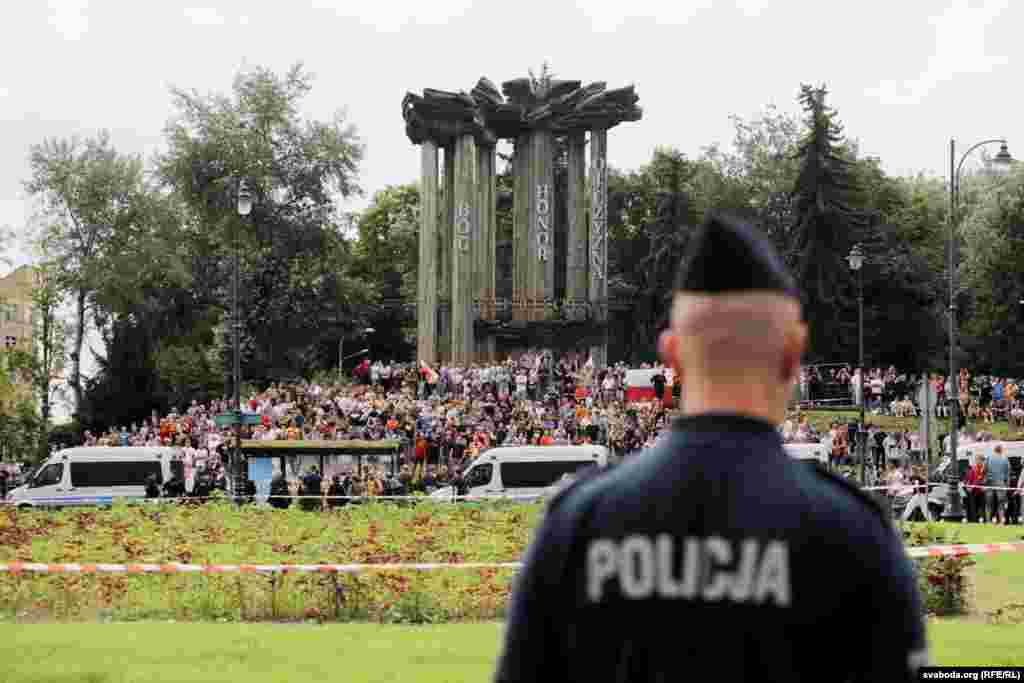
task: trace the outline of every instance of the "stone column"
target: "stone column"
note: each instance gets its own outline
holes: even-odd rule
[[[435,364],[437,360],[438,268],[437,252],[438,247],[438,149],[435,142],[428,140],[421,144],[420,220],[417,301],[417,359],[430,364]]]
[[[566,296],[567,302],[575,305],[569,309],[574,318],[582,313],[575,306],[581,306],[589,299],[588,268],[588,235],[586,220],[586,186],[585,145],[583,132],[569,134],[567,188],[567,224]]]
[[[607,143],[607,131],[603,129],[591,130],[591,161],[590,176],[591,192],[589,250],[590,275],[589,300],[595,312],[595,322],[602,326],[601,341],[590,349],[595,367],[604,367],[607,363],[608,334],[607,329],[608,318],[607,259],[607,167],[606,163]]]
[[[474,241],[475,281],[475,291],[479,301],[479,318],[488,321],[495,319],[496,273],[496,149],[492,144],[478,148],[478,196],[477,205],[479,213],[479,239]],[[480,352],[481,360],[493,360],[493,334],[482,335]]]
[[[443,205],[441,213],[442,220],[438,234],[438,280],[440,288],[439,299],[438,338],[439,360],[446,362],[451,361],[451,347],[452,343],[451,326],[452,304],[452,259],[453,231],[455,211],[454,203],[455,171],[455,149],[453,143],[444,147]]]
[[[529,209],[530,231],[529,263],[531,311],[530,320],[545,320],[554,298],[554,252],[555,213],[554,198],[554,139],[550,131],[536,130],[532,137],[530,167],[530,205]]]
[[[513,158],[513,241],[513,320],[524,321],[528,319],[529,277],[529,248],[530,244],[529,227],[529,195],[531,191],[529,180],[529,163],[531,148],[529,135],[521,135],[516,140]]]
[[[472,244],[480,238],[477,181],[478,165],[476,144],[472,134],[463,134],[456,140],[454,162],[454,199],[455,215],[452,248],[452,280],[451,351],[453,364],[466,366],[474,361],[474,323],[473,302],[475,290],[474,264]]]

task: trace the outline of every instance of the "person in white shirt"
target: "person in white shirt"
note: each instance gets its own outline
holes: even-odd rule
[[[889,432],[883,442],[883,446],[887,463],[892,461],[898,459],[898,454],[897,450],[898,442],[895,433]]]

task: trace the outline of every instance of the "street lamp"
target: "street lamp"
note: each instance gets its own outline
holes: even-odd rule
[[[234,396],[234,421],[235,441],[233,449],[233,496],[239,501],[244,494],[244,486],[246,479],[240,451],[242,413],[240,385],[241,378],[240,365],[240,331],[241,325],[239,309],[239,281],[240,261],[239,228],[237,225],[234,234],[233,311],[233,330],[234,364],[233,380]],[[243,219],[251,213],[253,206],[253,196],[245,180],[241,179],[238,184],[237,197],[237,213]]]
[[[865,404],[864,381],[865,366],[864,357],[864,319],[863,296],[863,278],[862,269],[864,262],[864,253],[860,244],[855,244],[847,258],[850,269],[858,274],[858,298],[859,320],[858,328],[859,346],[859,369],[858,378],[860,421],[860,427],[858,431],[858,453],[860,461],[860,478],[862,486],[866,486],[866,451],[865,447],[867,438],[865,419]]]
[[[974,145],[965,152],[957,165],[955,139],[950,139],[950,186],[948,269],[949,301],[949,379],[951,390],[949,398],[951,423],[950,434],[951,459],[952,463],[948,493],[949,500],[943,515],[944,519],[962,521],[964,516],[959,495],[959,469],[957,459],[959,420],[959,381],[956,360],[956,228],[958,224],[960,174],[964,163],[971,152],[985,145],[997,143],[1001,145],[999,153],[991,160],[990,168],[992,172],[1001,175],[1008,173],[1014,160],[1008,151],[1006,139],[995,139],[985,140]]]
[[[340,384],[343,377],[343,362],[345,358],[343,354],[343,345],[345,340],[345,336],[343,333],[339,340],[339,347],[338,354],[339,358],[338,369],[338,380]],[[362,330],[356,338],[358,338],[375,333],[375,328],[367,327]],[[362,351],[355,355],[360,355],[364,352]]]

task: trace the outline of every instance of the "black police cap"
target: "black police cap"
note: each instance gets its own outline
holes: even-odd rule
[[[772,291],[798,298],[798,292],[795,283],[775,249],[763,232],[735,217],[720,213],[711,213],[692,239],[677,279],[676,291],[713,294],[749,291]]]

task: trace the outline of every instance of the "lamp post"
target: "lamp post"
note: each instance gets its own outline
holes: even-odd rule
[[[234,423],[235,439],[232,456],[234,477],[232,484],[232,495],[239,501],[244,494],[244,484],[247,478],[244,473],[240,446],[242,417],[240,383],[241,378],[240,365],[240,331],[241,325],[239,307],[239,287],[240,253],[239,238],[240,226],[236,226],[234,233],[233,310],[233,335],[234,357],[233,385],[234,393]],[[243,219],[250,214],[253,206],[253,196],[244,179],[239,181],[237,193],[237,213]]]
[[[985,145],[997,143],[1001,145],[1000,151],[992,160],[991,167],[994,172],[1001,174],[1008,172],[1013,161],[1013,157],[1009,154],[1005,138],[985,140],[974,145],[965,152],[957,165],[955,139],[950,139],[950,191],[948,263],[949,306],[948,313],[949,335],[949,379],[951,390],[949,398],[950,406],[950,439],[951,461],[948,492],[949,499],[943,514],[943,519],[961,521],[964,517],[959,494],[959,469],[957,460],[959,421],[959,382],[956,355],[957,338],[956,333],[956,230],[958,223],[960,175],[964,163],[971,152]]]
[[[343,362],[345,358],[343,354],[343,346],[345,339],[345,337],[343,333],[339,340],[339,347],[338,354],[339,358],[338,367],[338,380],[340,384],[343,377]],[[357,338],[360,338],[366,335],[375,333],[375,328],[369,327],[363,329]]]
[[[863,296],[863,278],[862,269],[864,261],[864,253],[860,244],[855,244],[848,257],[849,267],[858,274],[858,303],[859,317],[858,327],[859,349],[859,364],[858,381],[860,418],[860,427],[858,431],[858,454],[860,462],[860,478],[862,486],[866,486],[866,447],[867,436],[865,420],[865,404],[864,381],[865,366],[864,357],[864,319]]]

